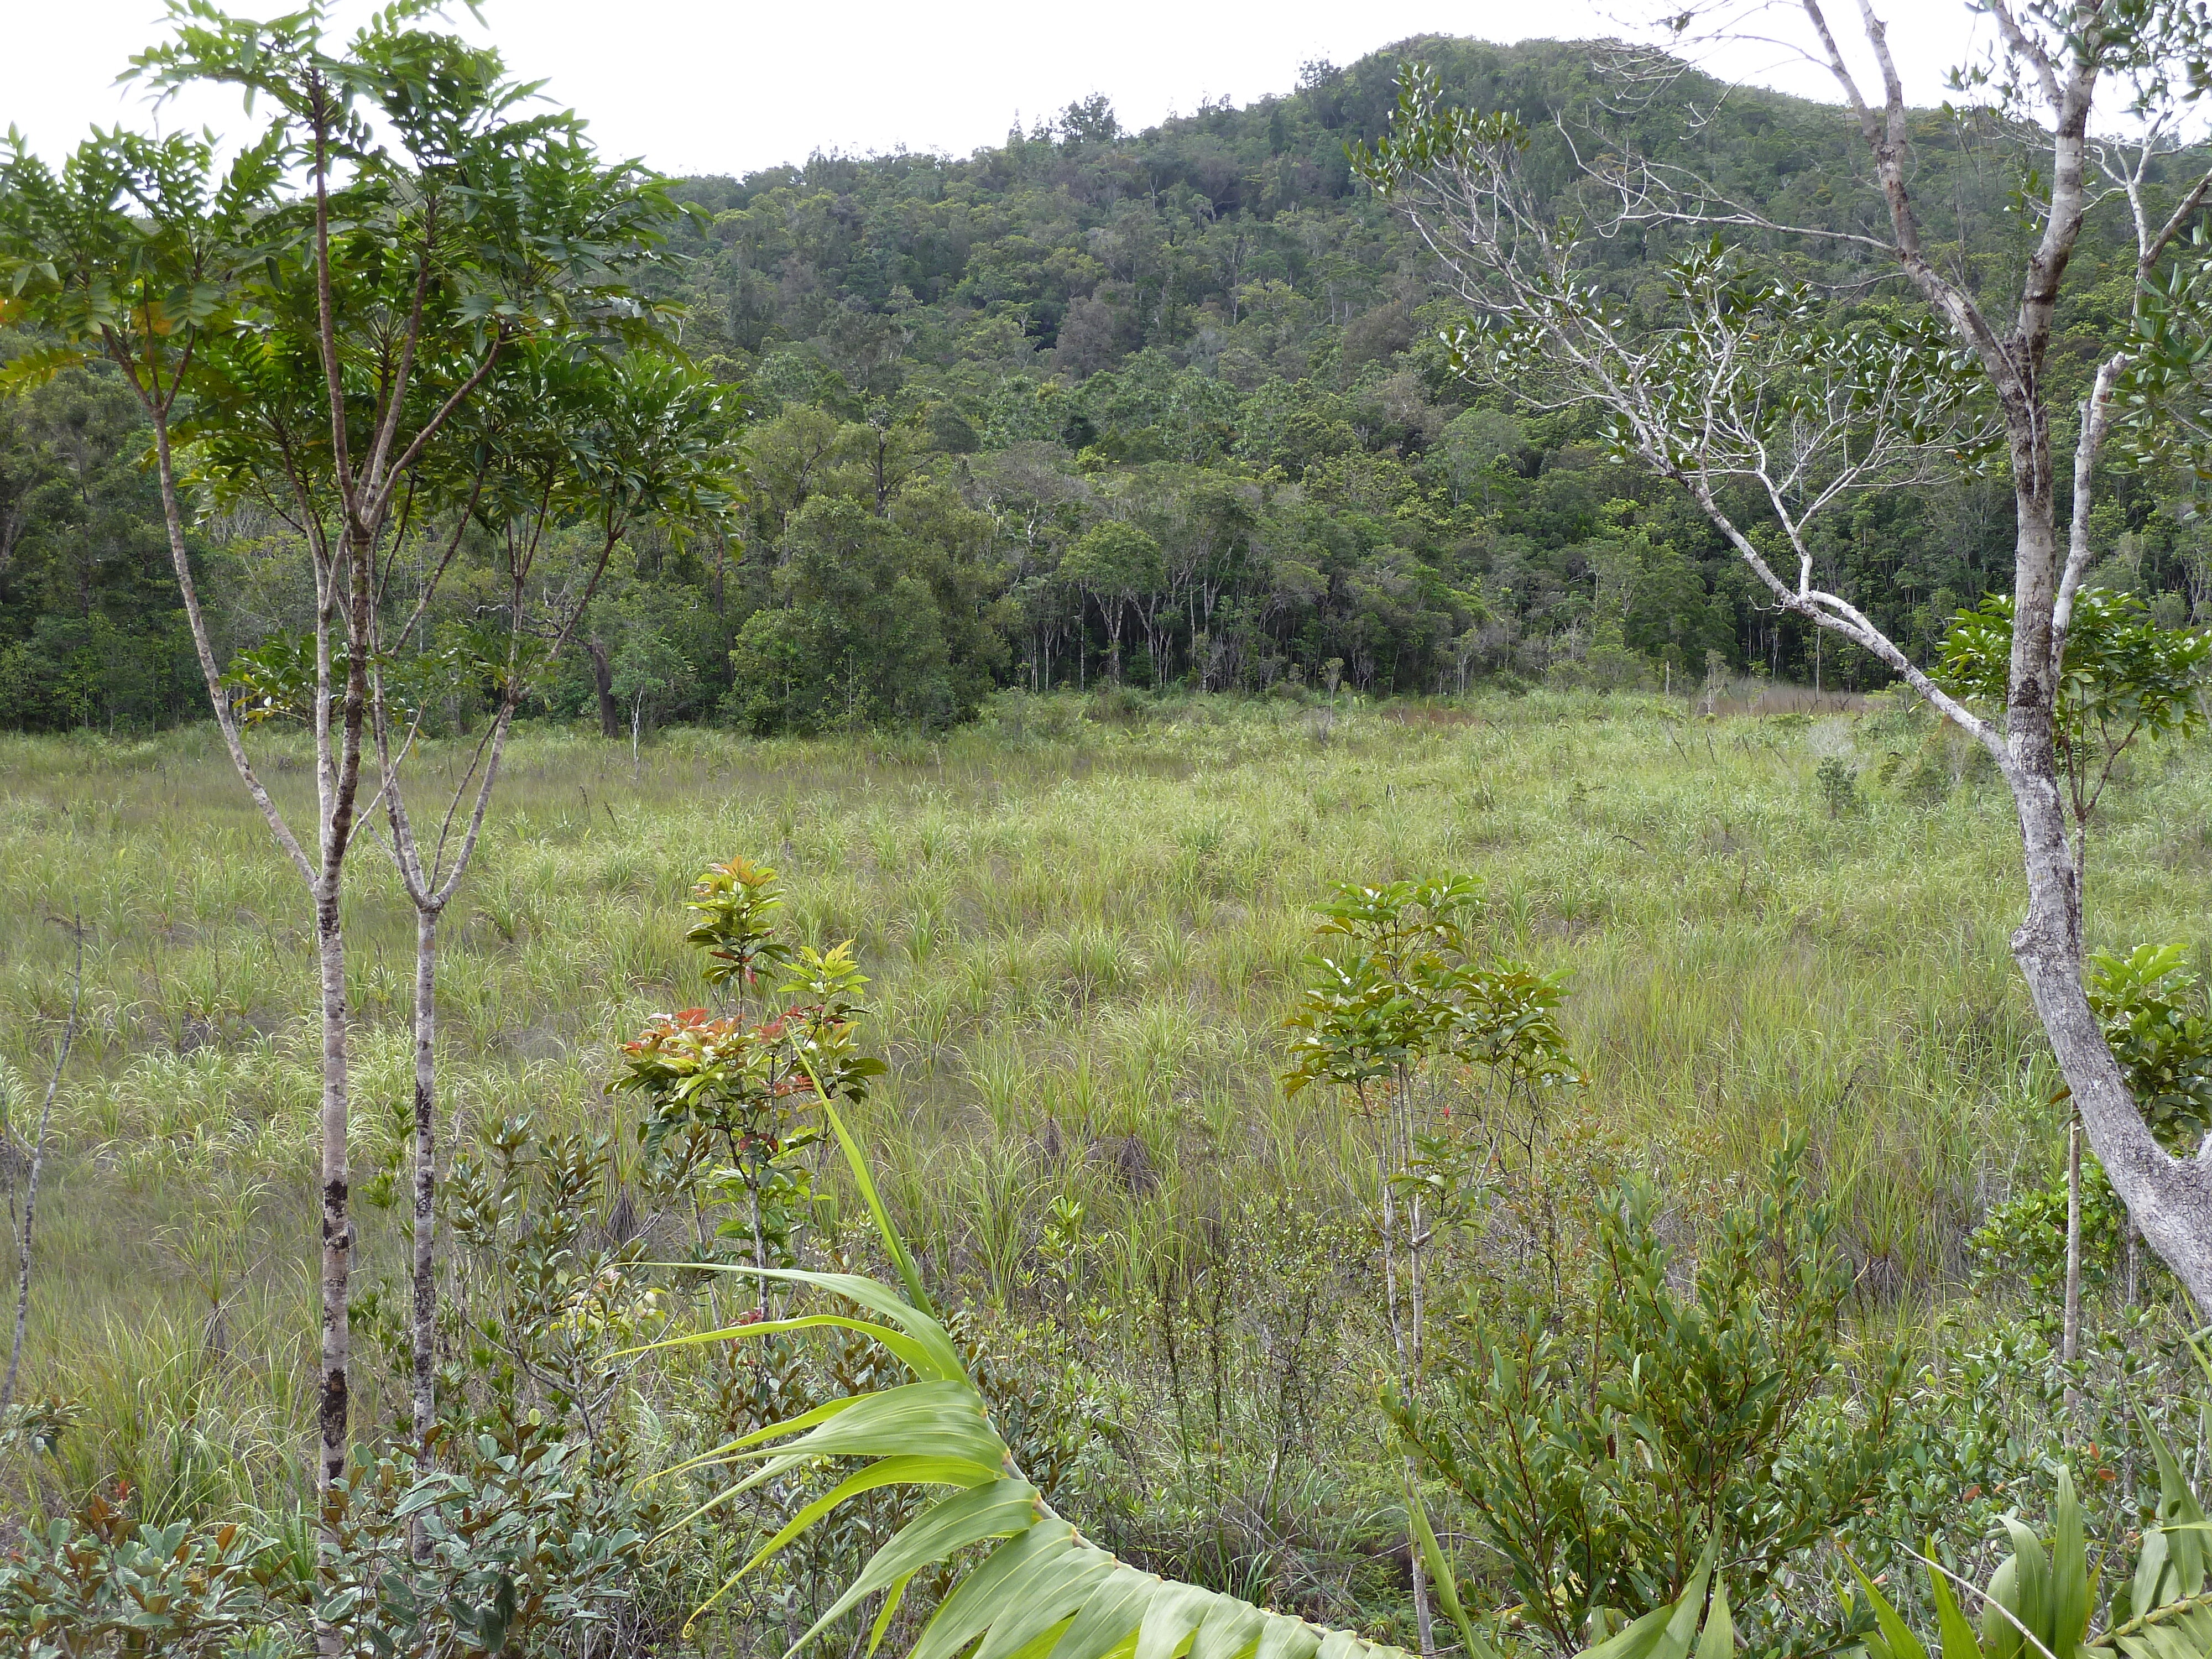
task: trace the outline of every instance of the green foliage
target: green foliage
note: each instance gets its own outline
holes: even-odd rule
[[[2137,739],[2182,735],[2201,728],[2204,717],[2198,694],[2212,657],[2212,633],[2160,627],[2139,595],[2085,586],[2076,592],[2055,702],[2055,732],[2079,816],[2093,811],[2118,756]],[[1959,613],[1944,641],[1940,678],[1947,688],[1992,708],[2004,706],[2012,641],[2013,600],[1991,592],[1976,610]]]
[[[1992,1206],[1971,1241],[1977,1273],[1985,1283],[2017,1285],[2039,1301],[2035,1304],[2043,1323],[2054,1330],[2063,1301],[2066,1271],[2069,1184],[2063,1170],[2037,1185],[2025,1187]],[[2120,1270],[2128,1218],[2098,1159],[2084,1153],[2081,1194],[2081,1261],[2084,1282],[2093,1286],[2112,1281]]]
[[[848,728],[880,722],[939,728],[971,717],[1005,657],[1005,645],[987,615],[987,567],[979,556],[977,523],[965,507],[937,492],[916,489],[891,514],[879,515],[856,501],[823,496],[791,515],[782,535],[785,561],[774,576],[770,603],[754,611],[738,629],[727,659],[732,682],[723,706],[734,719],[757,730]]]
[[[343,1492],[343,1519],[322,1553],[331,1569],[316,1582],[315,1612],[362,1659],[430,1652],[486,1655],[532,1650],[550,1638],[600,1637],[617,1608],[630,1599],[640,1553],[657,1514],[635,1505],[623,1467],[604,1467],[586,1437],[527,1419],[504,1421],[448,1449],[446,1466],[423,1471],[407,1459],[359,1454]]]
[[[2102,1573],[2094,1570],[2070,1470],[2058,1469],[2052,1532],[2046,1540],[2014,1515],[2001,1521],[2012,1548],[1978,1592],[1983,1605],[1979,1632],[1967,1620],[1951,1583],[1954,1574],[1930,1553],[1922,1558],[1939,1620],[1941,1659],[2018,1659],[2025,1653],[2063,1659],[2103,1651],[2136,1659],[2194,1659],[2212,1650],[2212,1607],[2204,1601],[2206,1517],[2169,1446],[2152,1435],[2160,1486],[2154,1523],[2143,1528],[2133,1575],[2123,1576],[2107,1555]],[[1906,1625],[1877,1585],[1852,1562],[1850,1569],[1878,1623],[1863,1640],[1872,1659],[1929,1659],[1929,1645]],[[2100,1578],[2113,1583],[2104,1630],[2094,1633]]]
[[[1832,819],[1839,818],[1856,810],[1863,804],[1857,788],[1857,773],[1838,756],[1828,756],[1821,761],[1815,772],[1815,780],[1829,816]]]
[[[402,51],[398,28],[343,50],[295,21],[253,62],[239,32],[202,23],[188,44],[146,68],[157,80],[193,70],[272,88],[317,58],[355,65],[333,81],[351,121],[397,98],[404,138],[386,155],[348,126],[366,160],[340,271],[347,313],[386,313],[424,221],[393,180],[410,156],[428,191],[476,191],[486,254],[432,295],[443,319],[514,332],[502,362],[528,358],[534,317],[635,334],[617,289],[683,302],[688,345],[755,417],[747,501],[683,512],[608,580],[660,591],[697,626],[659,630],[685,662],[661,717],[723,719],[758,732],[958,723],[1001,686],[1082,684],[1119,641],[1131,683],[1259,692],[1338,659],[1360,693],[1455,690],[1482,679],[1627,690],[1680,680],[1706,658],[1862,690],[1888,675],[1856,650],[1818,652],[1798,621],[1758,610],[1729,550],[1645,463],[1605,467],[1602,434],[1573,414],[1522,421],[1456,380],[1439,338],[1463,319],[1405,281],[1428,252],[1351,174],[1346,146],[1388,141],[1401,54],[1319,66],[1294,89],[1136,131],[1073,111],[968,157],[839,158],[678,185],[593,167],[565,117],[526,114],[489,58],[435,33]],[[43,726],[172,720],[192,707],[192,665],[161,583],[161,525],[135,463],[143,429],[126,420],[116,463],[94,466],[96,580],[82,585],[63,449],[35,434],[23,466],[0,458],[0,720]],[[234,192],[256,210],[212,241],[214,179],[164,198],[198,163],[181,152],[90,157],[72,211],[124,247],[143,218],[156,313],[204,316],[190,404],[254,439],[232,443],[204,421],[194,467],[222,493],[253,482],[272,418],[299,429],[319,392],[304,295],[253,264],[264,226],[289,271],[300,204],[273,202],[281,152]],[[1423,38],[1406,50],[1434,73],[1440,103],[1514,112],[1536,206],[1551,214],[1570,170],[1560,128],[1595,120],[1656,155],[1687,131],[1739,200],[1790,222],[1854,229],[1850,203],[1812,182],[1850,174],[1850,124],[1818,107],[1682,76],[1629,115],[1586,51]],[[1620,240],[1575,277],[1645,329],[1669,283],[1715,306],[1773,390],[1760,418],[1787,420],[1829,395],[1893,408],[1903,392],[1881,378],[1926,342],[1886,303],[1807,309],[1806,291]],[[1962,595],[2002,585],[2011,554],[1984,487],[1969,483],[1861,496],[1814,538],[1837,589],[1923,656]],[[2008,234],[2012,138],[1972,122],[1916,134],[1917,162],[1976,244]],[[22,377],[130,410],[125,370],[112,362],[66,369],[85,295],[55,310],[35,272],[15,301]],[[2146,595],[2180,596],[2191,532],[2156,506],[2165,473],[2120,477],[2120,512],[2095,550],[2128,538]],[[1105,523],[1152,538],[1159,567],[1110,619],[1063,562]],[[2132,253],[2091,227],[2061,325],[2079,338],[2116,339],[2127,325],[2099,283],[2132,276]],[[201,549],[223,648],[256,644],[272,611],[226,580],[243,546]],[[283,337],[268,354],[228,349],[207,331],[249,303]],[[543,364],[477,392],[511,430],[550,374]],[[434,129],[404,100],[431,82],[459,89],[472,115]],[[1623,535],[1646,537],[1650,554],[1626,594],[1596,592]],[[592,696],[579,664],[532,705],[573,714]],[[457,356],[423,362],[424,394],[453,386]],[[1911,407],[1954,414],[1940,372]],[[504,528],[520,490],[489,492],[482,516]],[[1694,386],[1659,362],[1652,383],[1679,403]],[[6,547],[16,503],[28,502],[21,562]],[[2172,188],[2179,156],[2154,158],[2148,187]],[[580,463],[559,477],[599,493],[609,481]],[[2202,331],[2185,295],[2176,352]],[[2172,387],[2124,389],[2174,412]],[[483,596],[458,593],[433,608],[458,616]],[[471,541],[455,572],[495,562]],[[276,623],[304,627],[296,592]]]
[[[26,1659],[86,1659],[109,1653],[162,1653],[199,1657],[223,1653],[270,1618],[272,1600],[282,1600],[287,1565],[273,1540],[237,1523],[202,1526],[181,1520],[159,1527],[131,1518],[125,1506],[95,1493],[75,1515],[39,1521],[25,1528],[18,1548],[0,1558],[0,1652]]]
[[[915,1659],[945,1659],[980,1642],[979,1653],[1049,1651],[1062,1659],[1103,1659],[1128,1648],[1224,1659],[1255,1651],[1290,1659],[1352,1659],[1397,1650],[1136,1569],[1091,1542],[1051,1510],[1018,1467],[946,1329],[932,1314],[905,1246],[891,1225],[858,1146],[825,1099],[823,1110],[845,1152],[851,1176],[907,1288],[906,1296],[869,1278],[786,1269],[743,1268],[767,1280],[824,1291],[856,1310],[752,1324],[690,1340],[763,1340],[792,1329],[848,1329],[880,1346],[913,1380],[896,1387],[833,1399],[814,1410],[730,1441],[706,1455],[714,1463],[758,1464],[717,1504],[823,1458],[857,1461],[861,1466],[796,1514],[724,1586],[753,1571],[851,1501],[885,1486],[946,1489],[883,1545],[833,1603],[787,1650],[793,1655],[840,1620],[880,1597],[866,1651],[875,1652],[915,1576],[931,1568],[960,1565],[910,1651]]]
[[[1370,887],[1340,884],[1334,898],[1317,908],[1325,919],[1315,932],[1322,946],[1306,959],[1311,981],[1286,1025],[1295,1032],[1283,1085],[1292,1094],[1318,1081],[1350,1090],[1363,1099],[1370,1085],[1433,1060],[1484,1067],[1508,1097],[1577,1079],[1556,1012],[1565,996],[1565,975],[1540,974],[1514,963],[1485,963],[1472,958],[1468,931],[1483,890],[1476,877],[1445,876]]]
[[[799,1157],[821,1133],[805,1116],[832,1098],[860,1100],[884,1065],[859,1048],[860,995],[867,983],[847,941],[825,951],[804,945],[793,951],[770,936],[769,918],[782,902],[774,891],[775,872],[738,858],[708,868],[696,883],[690,907],[699,918],[685,938],[708,955],[708,981],[726,989],[736,981],[750,987],[757,962],[776,961],[786,969],[775,999],[784,1010],[755,1024],[695,1008],[655,1018],[645,1031],[623,1046],[624,1073],[611,1087],[641,1094],[647,1106],[639,1136],[647,1153],[691,1169],[713,1148],[728,1159],[710,1182],[743,1209],[720,1229],[725,1237],[750,1237],[756,1266],[793,1261],[793,1237],[811,1203],[811,1177]]]
[[[2162,1145],[2179,1156],[2193,1152],[2212,1128],[2212,1026],[2202,978],[2186,967],[2183,946],[2144,945],[2122,957],[2102,951],[2092,953],[2086,989],[2138,1109]]]
[[[750,989],[756,981],[758,965],[781,963],[788,959],[788,948],[774,936],[771,917],[785,902],[776,890],[777,873],[772,867],[755,865],[740,855],[706,869],[695,884],[686,907],[696,918],[684,937],[687,943],[706,951],[709,961],[703,975],[708,985],[721,988],[735,979],[742,989]]]
[[[1853,1278],[1838,1245],[1838,1206],[1813,1195],[1799,1146],[1776,1153],[1765,1189],[1725,1209],[1681,1286],[1668,1210],[1650,1182],[1633,1177],[1600,1196],[1590,1263],[1557,1295],[1469,1287],[1440,1398],[1429,1401],[1392,1389],[1383,1404],[1405,1444],[1464,1502],[1468,1523],[1505,1564],[1522,1622],[1557,1652],[1668,1607],[1701,1578],[1707,1551],[1740,1607],[1761,1596],[1779,1571],[1823,1542],[1880,1488],[1899,1448],[1893,1427],[1903,1382],[1902,1354],[1876,1359],[1856,1384],[1839,1332]]]

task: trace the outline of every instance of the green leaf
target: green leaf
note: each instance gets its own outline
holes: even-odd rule
[[[1466,1651],[1472,1659],[1496,1659],[1488,1644],[1476,1632],[1458,1596],[1455,1569],[1442,1550],[1410,1475],[1405,1480],[1407,1512],[1425,1570],[1441,1605],[1459,1632]],[[1701,1651],[1699,1659],[1716,1659]]]
[[[1579,1659],[1688,1659],[1704,1609],[1713,1559],[1713,1547],[1709,1542],[1699,1566],[1677,1600],[1651,1610],[1607,1641],[1584,1651]],[[1924,1654],[1915,1653],[1908,1659],[1925,1659]]]
[[[2093,1607],[2093,1596],[2080,1506],[2069,1469],[2060,1468],[2051,1549],[2048,1644],[2055,1659],[2071,1659],[2086,1633]]]
[[[1927,1553],[1923,1555],[1930,1583],[1931,1596],[1936,1605],[1942,1659],[1984,1659],[1981,1643],[1961,1609],[1948,1579],[1936,1560],[1932,1539]]]
[[[819,1457],[863,1456],[877,1460],[796,1513],[745,1570],[805,1535],[848,1497],[882,1486],[984,1479],[931,1504],[884,1545],[791,1651],[794,1653],[871,1594],[885,1593],[870,1633],[870,1652],[880,1643],[911,1574],[996,1538],[1005,1540],[962,1573],[926,1629],[915,1659],[948,1659],[975,1643],[975,1659],[1403,1659],[1401,1651],[1255,1607],[1237,1598],[1143,1572],[1083,1540],[1018,1473],[982,1399],[942,1328],[920,1303],[920,1281],[869,1177],[859,1148],[831,1112],[830,1116],[911,1297],[867,1279],[790,1272],[779,1277],[861,1304],[927,1344],[946,1374],[881,1392],[847,1397],[728,1443],[696,1462],[741,1456],[767,1460],[734,1492]],[[1652,1659],[1687,1659],[1687,1633],[1677,1647],[1656,1651]],[[781,1322],[793,1330],[836,1320]]]
[[[1735,1647],[1735,1632],[1725,1583],[1716,1577],[1702,1634],[1698,1645],[1696,1659],[1732,1659]]]
[[[892,1224],[859,1146],[839,1116],[808,1061],[801,1057],[823,1105],[823,1113],[845,1153],[852,1174],[895,1265],[914,1308],[932,1316],[934,1311],[906,1247]]]
[[[903,1455],[961,1459],[994,1468],[1003,1467],[1008,1455],[1006,1446],[991,1425],[971,1383],[950,1379],[908,1384],[860,1397],[799,1438],[769,1450],[748,1454],[757,1456],[880,1456]]]
[[[1038,1498],[1035,1488],[1024,1480],[1007,1480],[953,1494],[929,1508],[878,1550],[854,1581],[786,1652],[788,1659],[866,1596],[983,1540],[1026,1533],[1038,1520]]]
[[[1905,1623],[1893,1607],[1848,1553],[1844,1556],[1844,1562],[1867,1597],[1875,1612],[1880,1634],[1893,1659],[1929,1659],[1923,1644]]]

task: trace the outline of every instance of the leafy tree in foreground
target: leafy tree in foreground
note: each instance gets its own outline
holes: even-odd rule
[[[2182,0],[2077,0],[2036,9],[1988,0],[1997,35],[1993,90],[2005,113],[2039,131],[2046,158],[2023,199],[2033,234],[2006,316],[1995,286],[1969,283],[1929,251],[1913,185],[1917,146],[1901,76],[1871,4],[1859,14],[1880,82],[1869,98],[1816,0],[1801,0],[1803,49],[1833,73],[1882,204],[1881,223],[1822,228],[1780,222],[1705,179],[1613,149],[1562,198],[1538,190],[1521,120],[1444,106],[1433,75],[1409,68],[1391,132],[1357,158],[1363,175],[1416,222],[1480,322],[1456,340],[1458,362],[1534,401],[1588,409],[1604,422],[1612,452],[1680,484],[1782,611],[1853,641],[1896,672],[1988,750],[2017,810],[2029,899],[2013,953],[2097,1153],[2143,1234],[2205,1310],[2212,1310],[2212,1160],[2170,1155],[2144,1124],[2085,993],[2082,910],[2058,720],[2069,638],[2092,556],[2100,462],[2116,435],[2135,459],[2188,459],[2211,438],[2203,393],[2212,368],[2212,271],[2187,236],[2212,188],[2212,174],[2194,176],[2169,210],[2143,184],[2204,89],[2202,17]],[[2008,475],[2015,520],[2013,612],[2000,721],[1968,707],[1932,678],[1856,604],[1819,583],[1813,526],[1856,492],[1989,464]],[[2055,324],[2102,165],[2129,210],[2136,300],[2125,339],[2098,363],[2077,408],[2069,409],[2053,349]],[[1870,256],[1900,279],[1910,300],[1844,315],[1806,289],[1762,276],[1719,239],[1731,231],[1755,242]],[[1592,215],[1606,227],[1669,226],[1709,240],[1674,263],[1665,325],[1646,330],[1599,278]],[[2142,136],[2126,148],[2092,143],[2091,123],[2124,115]],[[2062,499],[2058,434],[2074,431],[2070,501]],[[1698,28],[1706,9],[1693,6],[1676,27]]]
[[[138,77],[163,92],[198,81],[238,86],[274,116],[222,175],[204,141],[95,133],[56,175],[17,142],[0,168],[0,272],[9,313],[59,342],[9,366],[18,383],[98,354],[122,374],[149,420],[173,562],[213,708],[236,769],[313,898],[322,981],[320,1486],[327,1492],[345,1472],[349,1419],[348,1293],[350,1267],[349,1013],[341,902],[346,860],[356,838],[364,750],[386,725],[382,611],[395,566],[392,544],[463,410],[527,337],[630,331],[641,313],[627,280],[669,206],[646,177],[601,167],[569,115],[517,115],[528,90],[507,79],[497,53],[417,26],[429,0],[402,0],[337,49],[318,5],[262,25],[175,0],[173,39],[135,60]],[[258,501],[287,523],[312,566],[316,617],[303,653],[316,757],[314,834],[303,842],[262,784],[246,750],[198,597],[185,538],[181,440],[197,482],[214,493]]]
[[[1468,1138],[1478,1136],[1478,1115],[1534,1103],[1528,1097],[1576,1076],[1556,1012],[1564,997],[1564,976],[1539,975],[1515,963],[1476,960],[1468,932],[1479,911],[1482,885],[1475,877],[1446,876],[1369,887],[1346,884],[1322,907],[1308,989],[1291,1018],[1292,1066],[1282,1081],[1289,1095],[1318,1082],[1341,1089],[1374,1131],[1387,1322],[1397,1362],[1395,1396],[1410,1408],[1421,1398],[1428,1310],[1424,1265],[1431,1236],[1444,1218],[1431,1195],[1436,1171],[1453,1169],[1455,1186],[1487,1182],[1499,1138],[1494,1132],[1467,1170]],[[1484,1070],[1498,1098],[1481,1101],[1453,1127],[1439,1073],[1462,1066]],[[1413,1575],[1416,1621],[1424,1653],[1433,1647],[1429,1583],[1419,1570]]]

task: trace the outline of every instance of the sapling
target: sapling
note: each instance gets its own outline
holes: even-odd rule
[[[1437,1068],[1446,1064],[1482,1067],[1506,1097],[1575,1078],[1556,1012],[1564,981],[1509,963],[1475,961],[1468,932],[1479,906],[1482,885],[1475,878],[1450,875],[1371,887],[1342,884],[1322,906],[1307,991],[1286,1024],[1297,1032],[1283,1085],[1291,1095],[1318,1081],[1344,1091],[1362,1118],[1374,1125],[1386,1312],[1402,1397],[1419,1397],[1427,1310],[1423,1265],[1437,1218],[1430,1199],[1441,1189],[1435,1166],[1455,1161],[1437,1146],[1439,1119],[1449,1117],[1433,1085]],[[1434,1650],[1428,1580],[1418,1568],[1413,1577],[1420,1646],[1425,1655]],[[1478,1169],[1455,1173],[1450,1188],[1480,1183],[1488,1175],[1486,1153]]]
[[[18,1381],[29,1309],[36,1206],[46,1151],[52,1110],[76,1036],[82,1002],[84,927],[74,915],[69,922],[74,945],[74,966],[70,1005],[38,1118],[37,1127],[26,1150],[18,1152],[9,1108],[9,1076],[0,1069],[0,1154],[8,1159],[10,1218],[17,1245],[17,1297],[9,1364],[0,1384],[0,1430],[7,1427]],[[23,1197],[19,1211],[14,1171],[19,1162],[24,1170]]]

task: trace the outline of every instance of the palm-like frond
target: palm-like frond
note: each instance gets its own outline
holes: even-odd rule
[[[922,1487],[939,1493],[881,1547],[844,1591],[792,1647],[793,1654],[872,1595],[882,1595],[867,1650],[878,1647],[913,1575],[983,1544],[994,1547],[963,1574],[924,1626],[908,1659],[1403,1659],[1402,1650],[1149,1572],[1119,1559],[1054,1512],[1016,1464],[883,1206],[855,1140],[827,1103],[823,1107],[904,1290],[857,1275],[770,1269],[738,1269],[828,1293],[872,1318],[826,1313],[740,1326],[675,1339],[692,1344],[831,1327],[858,1332],[901,1362],[913,1381],[872,1393],[847,1396],[715,1449],[693,1463],[756,1463],[757,1467],[692,1515],[827,1457],[870,1461],[800,1510],[718,1591],[715,1600],[854,1498],[887,1486]]]

